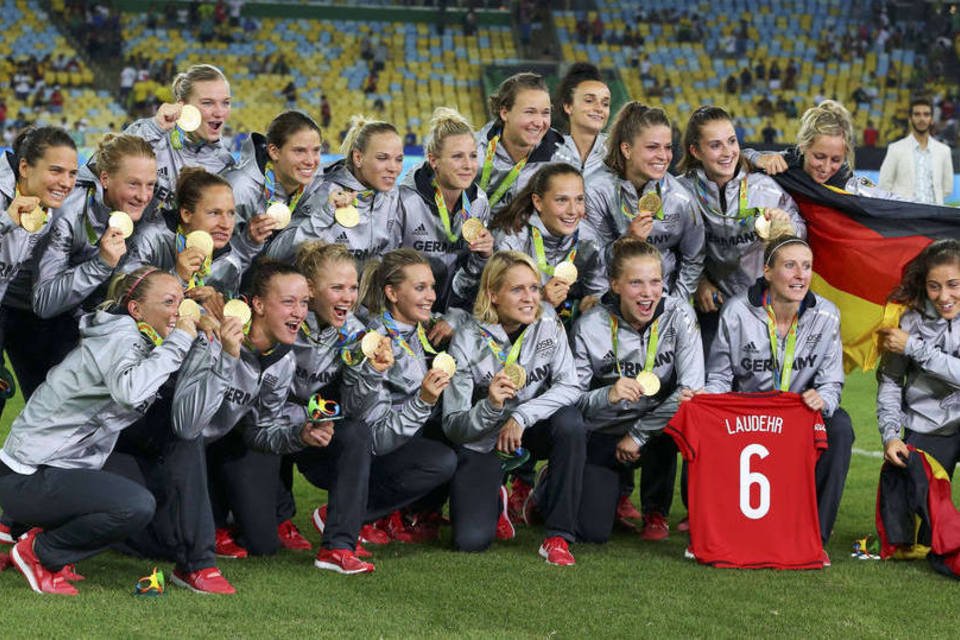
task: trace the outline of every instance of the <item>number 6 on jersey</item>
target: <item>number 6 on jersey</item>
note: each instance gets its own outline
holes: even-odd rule
[[[755,520],[763,518],[770,511],[770,483],[767,477],[760,473],[751,470],[751,458],[757,456],[762,460],[769,455],[768,449],[761,444],[750,444],[743,448],[739,457],[740,479],[739,505],[742,513],[748,518]],[[754,508],[751,503],[751,488],[754,484],[758,487],[759,499],[759,504]]]

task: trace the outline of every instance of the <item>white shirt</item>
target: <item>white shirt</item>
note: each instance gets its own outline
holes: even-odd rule
[[[919,141],[913,136],[911,136],[915,174],[914,185],[914,201],[927,204],[935,204],[937,203],[934,191],[932,167],[931,166],[931,151],[929,147],[921,148]]]

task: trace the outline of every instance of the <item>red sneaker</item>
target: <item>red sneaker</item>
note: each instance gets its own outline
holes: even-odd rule
[[[548,564],[559,566],[571,566],[575,564],[575,558],[569,550],[567,541],[558,536],[556,536],[545,539],[539,550],[539,555],[544,558]]]
[[[509,540],[515,538],[516,531],[511,521],[509,513],[507,491],[506,487],[501,485],[500,488],[500,514],[498,518],[496,529],[496,538],[499,540]]]
[[[216,529],[215,536],[215,552],[218,557],[236,559],[246,558],[248,554],[247,550],[238,544],[233,538],[229,529],[224,528]]]
[[[12,545],[15,541],[13,538],[10,527],[6,524],[0,523],[0,544],[5,544]]]
[[[390,543],[390,537],[384,532],[379,530],[371,524],[366,524],[361,527],[359,535],[359,541],[368,544],[383,545]],[[312,517],[312,521],[317,531],[322,534],[325,528],[325,522],[327,518],[327,506],[326,504],[314,510]]]
[[[203,594],[232,595],[236,593],[235,588],[223,577],[218,568],[214,567],[209,567],[189,573],[177,568],[173,571],[172,581],[179,586],[189,589],[194,592]]]
[[[311,520],[316,530],[322,534],[325,528],[325,523],[327,516],[327,505],[324,504],[313,511]]]
[[[364,573],[371,573],[375,570],[375,566],[371,563],[365,562],[358,559],[354,552],[348,549],[331,549],[321,548],[316,557],[314,564],[317,568],[334,571],[341,574],[350,575]]]
[[[437,512],[428,512],[426,513],[418,513],[410,515],[410,520],[407,524],[407,530],[413,537],[415,542],[422,543],[435,541],[439,539],[440,533],[440,527],[443,521],[443,517],[441,513]]]
[[[77,582],[85,580],[84,576],[76,572],[76,566],[73,564],[67,564],[57,573],[68,582]]]
[[[518,477],[514,477],[507,505],[508,518],[512,521],[523,521],[524,506],[533,489],[530,485]]]
[[[11,554],[12,559],[17,568],[26,579],[33,591],[42,594],[51,594],[75,596],[79,594],[75,587],[63,578],[59,572],[55,573],[43,567],[33,549],[35,538],[41,529],[33,529],[13,547]]]
[[[690,530],[689,516],[685,516],[678,524],[676,528],[678,532],[688,533]]]
[[[287,549],[296,550],[311,550],[313,545],[305,538],[291,520],[288,519],[278,525],[278,537],[282,546]]]
[[[358,558],[370,558],[374,555],[368,550],[358,541],[356,545],[354,550],[355,554]]]
[[[643,527],[640,535],[643,540],[654,541],[666,540],[669,536],[669,525],[667,520],[660,514],[656,512],[643,515]]]
[[[638,509],[632,503],[628,494],[621,496],[617,505],[616,518],[621,521],[638,520],[642,519],[642,515]]]
[[[831,567],[832,565],[831,560],[825,548],[822,553],[821,561],[823,562],[823,568]]]
[[[391,540],[395,540],[402,543],[410,543],[414,542],[414,537],[408,530],[406,524],[400,511],[396,510],[386,517],[380,520],[375,523],[376,529],[381,532],[386,534]]]

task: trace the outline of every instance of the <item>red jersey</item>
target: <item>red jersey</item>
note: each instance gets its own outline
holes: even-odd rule
[[[828,446],[826,429],[820,414],[807,408],[798,393],[752,393],[702,394],[683,404],[665,430],[675,441],[689,467],[688,491],[691,551],[700,562],[722,567],[795,569],[821,568],[823,548],[820,536],[814,470],[819,453]]]

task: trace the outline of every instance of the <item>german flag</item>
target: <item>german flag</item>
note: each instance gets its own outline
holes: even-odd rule
[[[960,211],[950,208],[858,196],[834,187],[817,184],[798,166],[774,177],[780,185],[793,196],[807,225],[809,242],[814,254],[813,290],[836,304],[840,310],[845,369],[849,372],[855,369],[872,370],[878,362],[876,331],[882,326],[897,326],[903,308],[887,302],[888,296],[900,280],[903,266],[934,239],[960,238]]]

